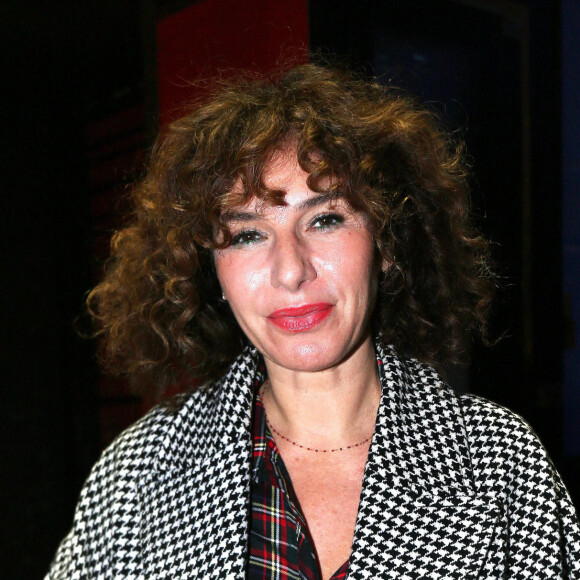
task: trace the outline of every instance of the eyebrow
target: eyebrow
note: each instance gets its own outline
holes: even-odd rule
[[[331,201],[342,198],[343,197],[335,192],[326,192],[307,199],[298,204],[295,208],[300,211],[308,210],[321,205],[324,205]],[[256,212],[226,210],[223,215],[223,221],[227,222],[231,221],[242,222],[247,222],[259,219],[263,216]]]

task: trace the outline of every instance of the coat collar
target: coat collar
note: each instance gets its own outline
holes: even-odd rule
[[[365,471],[349,567],[348,580],[383,578],[442,580],[452,578],[470,579],[479,577],[501,512],[500,505],[494,499],[477,497],[460,402],[457,394],[444,384],[433,369],[414,360],[400,358],[393,348],[378,345],[379,373],[381,377],[382,392],[375,430]]]
[[[416,361],[399,357],[394,348],[378,345],[377,351],[382,391],[376,425],[365,470],[348,576],[350,580],[369,578],[475,578],[484,560],[500,510],[496,502],[476,497],[460,402],[457,395],[443,383],[433,369]],[[176,520],[182,528],[186,518],[194,532],[188,535],[191,554],[180,554],[194,563],[202,553],[205,577],[241,578],[246,567],[251,457],[251,419],[254,380],[260,358],[255,349],[247,347],[221,380],[194,393],[167,422],[159,449],[157,465],[159,475],[150,493],[167,498],[163,483],[174,492],[176,477],[184,482],[178,498],[179,505],[188,504],[188,513]],[[171,534],[155,544],[156,555],[167,552],[167,559],[172,557]],[[164,514],[150,513],[153,522]]]
[[[443,496],[455,493],[471,494],[475,491],[471,475],[472,471],[462,418],[460,403],[457,394],[445,384],[430,366],[418,363],[415,359],[402,359],[391,346],[384,347],[378,343],[377,347],[382,393],[374,435],[366,468],[367,472],[381,473],[390,487],[411,489],[418,493],[426,493],[436,496]]]
[[[203,386],[185,396],[183,403],[179,404],[176,411],[165,410],[163,419],[165,435],[161,439],[157,460],[157,469],[166,470],[189,468],[221,452],[234,442],[244,442],[249,448],[251,454],[251,422],[253,395],[253,385],[261,357],[253,346],[247,346],[220,380]]]
[[[401,358],[392,346],[382,346],[378,340],[376,346],[382,393],[366,471],[382,474],[392,487],[413,489],[439,496],[451,493],[474,493],[469,454],[466,442],[460,405],[457,395],[442,381],[433,369],[414,360]],[[254,347],[248,345],[221,380],[203,387],[188,398],[169,420],[166,433],[159,448],[158,464],[163,470],[191,466],[222,450],[233,442],[244,442],[251,447],[251,419],[254,381],[261,358]]]

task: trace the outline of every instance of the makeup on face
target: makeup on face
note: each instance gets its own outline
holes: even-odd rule
[[[297,307],[286,308],[277,310],[271,313],[268,318],[271,322],[280,328],[292,332],[302,332],[312,329],[322,323],[331,313],[334,305],[327,303],[318,303],[314,304],[308,304]]]
[[[364,214],[354,211],[345,198],[335,192],[321,193],[308,188],[308,175],[300,168],[294,155],[285,154],[275,158],[265,172],[264,184],[271,189],[284,192],[284,205],[270,205],[255,197],[240,207],[233,207],[223,215],[231,236],[229,245],[215,252],[215,263],[219,280],[233,314],[247,337],[263,355],[267,365],[276,365],[292,371],[317,371],[339,365],[362,348],[372,349],[370,319],[374,306],[378,276],[373,237]]]

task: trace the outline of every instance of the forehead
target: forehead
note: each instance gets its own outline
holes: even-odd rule
[[[295,151],[291,150],[287,151],[280,151],[274,154],[264,170],[264,184],[271,189],[280,189],[284,190],[288,184],[303,184],[306,186],[308,175],[299,165]]]
[[[281,217],[290,212],[298,212],[305,211],[323,206],[330,206],[339,204],[348,207],[348,203],[334,194],[324,193],[320,194],[310,191],[303,195],[290,193],[285,196],[285,205],[274,205],[268,202],[253,197],[248,203],[230,209],[223,214],[223,221],[249,221],[258,218],[272,215]]]
[[[268,190],[280,193],[276,197],[283,203],[275,204],[268,200],[261,199],[254,195],[248,201],[233,205],[224,211],[222,216],[225,220],[234,219],[244,213],[260,214],[280,211],[285,212],[284,208],[302,210],[325,204],[330,204],[340,197],[336,192],[315,192],[308,187],[308,173],[301,168],[294,152],[278,152],[272,158],[265,168],[263,176],[263,183]],[[232,193],[242,194],[242,184],[240,180],[233,186]]]

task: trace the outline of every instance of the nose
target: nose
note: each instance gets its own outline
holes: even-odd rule
[[[294,234],[292,234],[278,239],[273,249],[271,277],[271,283],[274,288],[284,288],[290,291],[296,291],[306,282],[316,279],[316,270],[311,259],[311,253],[306,242]]]

